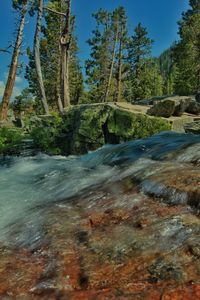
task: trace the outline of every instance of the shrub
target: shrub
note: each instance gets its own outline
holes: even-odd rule
[[[53,154],[60,154],[60,151],[55,142],[61,131],[62,127],[62,119],[57,113],[53,113],[49,116],[37,117],[36,118],[32,120],[32,124],[30,124],[30,135],[33,140],[35,147],[36,147],[42,151]]]
[[[0,154],[10,153],[12,152],[16,152],[19,150],[20,144],[22,140],[24,137],[21,131],[11,127],[1,127],[0,130]]]

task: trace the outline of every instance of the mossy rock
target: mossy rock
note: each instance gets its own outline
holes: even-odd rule
[[[62,144],[62,151],[66,154],[72,154],[70,153],[80,154],[85,153],[91,150],[94,150],[105,144],[111,143],[115,144],[135,139],[147,137],[162,131],[171,130],[171,126],[168,121],[160,118],[152,117],[146,115],[130,112],[113,106],[108,104],[93,104],[89,105],[82,105],[73,107],[67,110],[63,118],[63,127],[61,136],[59,140]]]
[[[168,99],[157,103],[147,111],[147,114],[154,116],[158,116],[167,118],[171,117],[174,113],[175,112],[176,102],[173,100]]]
[[[52,149],[59,149],[59,153],[66,155],[73,154],[82,154],[92,150],[95,150],[105,144],[115,144],[135,139],[147,137],[154,134],[171,129],[171,126],[168,121],[163,119],[149,116],[144,114],[140,114],[118,108],[111,104],[92,104],[88,105],[80,105],[68,108],[61,117],[61,121],[57,122],[54,117],[40,117],[44,120],[40,121],[33,130],[33,138],[36,139],[36,144],[44,151],[52,153]]]
[[[131,113],[122,109],[114,109],[110,115],[108,121],[108,131],[113,134],[119,137],[119,142],[122,142],[134,139],[144,138],[157,133],[171,129],[171,125],[163,119],[157,118],[153,118],[143,114],[137,114]]]

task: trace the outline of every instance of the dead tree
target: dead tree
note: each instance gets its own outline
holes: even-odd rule
[[[9,72],[4,93],[2,100],[0,114],[0,120],[6,120],[7,118],[9,106],[10,101],[14,86],[18,65],[18,61],[23,38],[23,34],[25,23],[25,18],[27,11],[28,1],[24,1],[20,10],[20,20],[16,39],[11,62],[9,70]]]
[[[62,34],[60,39],[61,49],[61,96],[64,108],[70,105],[70,99],[69,78],[69,72],[70,54],[71,34],[71,0],[67,0],[67,7],[66,12],[65,23]]]
[[[41,68],[40,49],[40,38],[42,22],[43,10],[44,4],[44,0],[39,0],[38,9],[36,28],[35,32],[34,41],[34,52],[35,64],[37,76],[38,81],[40,90],[42,103],[45,114],[49,114],[49,111],[46,97],[44,85],[43,80],[42,72]]]
[[[115,35],[114,39],[114,43],[112,52],[111,63],[109,73],[106,89],[105,95],[104,102],[107,102],[108,100],[109,95],[110,91],[110,87],[113,74],[114,66],[116,55],[118,40],[119,32],[119,28],[118,19],[117,21]]]
[[[119,43],[119,52],[118,65],[117,82],[117,102],[121,101],[122,88],[121,84],[122,86],[122,64],[123,48],[123,42],[122,31],[120,32]]]

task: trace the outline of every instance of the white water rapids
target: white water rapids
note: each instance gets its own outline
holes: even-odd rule
[[[40,241],[42,237],[45,233],[44,229],[47,215],[50,208],[63,202],[66,206],[67,200],[73,197],[81,198],[84,193],[89,193],[98,186],[106,183],[120,180],[129,175],[139,172],[145,176],[148,172],[159,172],[159,166],[156,170],[157,161],[170,160],[174,159],[179,162],[196,161],[200,159],[200,136],[196,136],[187,134],[179,134],[166,132],[143,140],[129,142],[119,145],[109,145],[83,156],[79,157],[72,156],[68,157],[58,156],[50,156],[43,154],[39,154],[35,156],[7,157],[0,158],[0,243],[11,245],[19,244],[32,245]]]

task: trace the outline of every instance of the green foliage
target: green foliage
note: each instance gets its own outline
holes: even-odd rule
[[[87,82],[89,90],[87,99],[84,96],[84,102],[103,102],[108,80],[110,67],[112,59],[112,52],[115,39],[116,26],[120,24],[116,20],[120,20],[121,27],[118,38],[117,50],[114,59],[114,68],[109,89],[109,94],[108,101],[116,101],[118,71],[120,34],[123,38],[123,47],[121,61],[122,66],[121,87],[121,100],[133,101],[160,95],[169,95],[176,94],[185,95],[192,94],[200,90],[200,0],[189,0],[190,9],[184,13],[182,19],[179,23],[180,42],[174,44],[168,49],[162,53],[158,59],[151,58],[152,39],[148,37],[148,31],[139,23],[134,30],[134,34],[130,37],[127,36],[127,21],[126,14],[123,8],[119,8],[110,13],[101,9],[94,15],[96,22],[96,27],[93,32],[93,36],[88,42],[91,48],[90,59],[86,61],[86,68]]]
[[[163,79],[160,73],[159,67],[158,60],[150,57],[152,44],[154,42],[148,37],[148,33],[146,28],[142,27],[140,22],[135,29],[133,36],[129,38],[127,48],[128,53],[127,60],[127,66],[128,64],[126,82],[127,86],[125,98],[129,101],[139,100],[156,96],[162,95],[163,91]]]
[[[191,9],[190,9],[184,13],[182,19],[179,23],[179,30],[180,40],[174,48],[174,57],[177,69],[177,72],[175,80],[175,91],[179,94],[186,94],[184,95],[192,94],[196,92],[200,89],[200,25],[200,2],[196,0],[194,1],[190,1]]]
[[[166,95],[171,95],[175,93],[175,79],[177,75],[177,70],[176,65],[174,61],[173,54],[174,48],[176,44],[173,44],[170,48],[166,50],[160,55],[159,60],[160,71],[163,78],[163,94]]]
[[[60,133],[62,129],[62,118],[56,113],[52,113],[51,116],[45,116],[40,118],[36,117],[32,119],[32,124],[30,124],[31,129],[30,130],[30,137],[32,138],[36,148],[40,149],[42,151],[53,154],[57,154],[61,153],[56,142],[56,140]]]
[[[12,0],[12,5],[14,9],[15,9],[21,10],[22,9],[25,4],[26,6],[27,0]]]
[[[14,128],[2,127],[0,127],[0,154],[3,154],[15,152],[19,149],[20,145],[21,142],[24,137],[22,132],[21,131]]]
[[[93,31],[93,37],[87,41],[91,49],[90,58],[86,62],[86,67],[87,83],[89,87],[90,91],[89,96],[90,94],[90,102],[102,102],[104,97],[106,87],[106,83],[108,76],[109,72],[110,60],[109,46],[112,34],[111,29],[111,14],[104,10],[101,9],[93,15],[96,22],[96,27]]]
[[[24,88],[26,89],[22,90],[21,94],[15,97],[14,101],[13,101],[10,106],[13,110],[16,117],[17,116],[21,117],[22,113],[26,116],[32,116],[30,115],[34,114],[35,104],[34,98],[32,94],[30,92],[28,88]]]
[[[128,45],[128,60],[130,64],[132,69],[136,72],[137,72],[138,65],[142,59],[149,57],[151,53],[151,49],[153,41],[148,36],[148,32],[146,28],[141,26],[143,25],[140,22],[136,27],[134,31],[134,35],[129,38]]]
[[[112,65],[113,63],[113,70],[110,83],[109,90],[109,96],[107,101],[116,101],[117,79],[119,71],[119,60],[120,59],[122,74],[125,70],[124,65],[125,48],[125,44],[127,37],[127,20],[126,13],[123,7],[119,7],[112,12],[108,12],[101,9],[96,12],[93,16],[96,22],[96,27],[91,34],[93,34],[92,38],[87,41],[91,49],[90,58],[86,62],[86,72],[87,78],[86,82],[89,88],[88,98],[89,103],[96,102],[104,102],[105,100],[106,88],[107,90]],[[121,50],[121,57],[119,58],[120,50]],[[121,49],[120,48],[120,42],[121,44]]]

